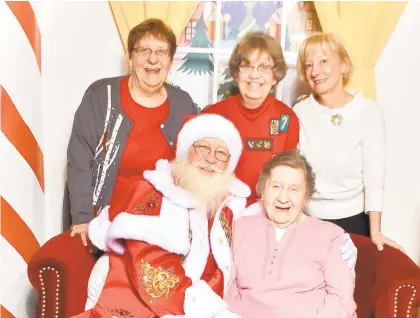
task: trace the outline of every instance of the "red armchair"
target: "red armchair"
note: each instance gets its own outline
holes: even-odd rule
[[[356,282],[355,299],[358,307],[357,312],[359,318],[400,318],[413,317],[415,308],[420,305],[420,269],[409,257],[394,249],[387,247],[379,253],[369,239],[361,236],[351,234],[352,239],[358,249],[358,259],[356,267]],[[79,237],[71,238],[69,231],[50,239],[34,256],[31,260],[28,267],[28,275],[33,286],[40,294],[37,311],[39,317],[69,317],[83,311],[87,295],[87,283],[90,272],[96,260],[94,256],[83,246]]]
[[[88,249],[82,243],[80,236],[70,237],[71,230],[69,230],[51,239],[42,246],[32,258],[28,266],[28,275],[32,284],[39,294],[37,309],[37,317],[54,318],[67,318],[77,314],[83,312],[87,296],[87,283],[92,269],[96,261],[96,257],[88,251]]]

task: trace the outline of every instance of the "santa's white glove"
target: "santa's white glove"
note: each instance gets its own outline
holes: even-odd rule
[[[224,311],[215,317],[216,318],[240,318],[242,317],[228,310],[224,310]]]
[[[196,318],[214,318],[220,313],[227,309],[227,303],[217,294],[211,289],[205,281],[201,280],[194,283],[185,291],[184,308],[184,312],[187,317]]]
[[[347,263],[350,269],[354,270],[356,264],[357,258],[357,249],[350,237],[349,233],[345,233],[344,236],[344,242],[341,247],[341,252],[343,260]]]

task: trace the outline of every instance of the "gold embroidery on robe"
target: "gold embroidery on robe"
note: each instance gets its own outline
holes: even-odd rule
[[[135,214],[143,214],[148,212],[158,205],[157,204],[159,197],[156,191],[152,191],[148,196],[148,201],[146,204],[142,202],[138,204],[133,208],[132,212]]]
[[[228,241],[229,246],[231,246],[232,238],[232,231],[228,221],[226,217],[224,212],[221,212],[219,218],[223,229],[226,237]]]
[[[140,279],[139,279],[141,286],[148,295],[151,296],[150,303],[152,303],[157,298],[164,296],[168,298],[170,292],[180,280],[178,276],[174,274],[174,270],[172,267],[167,270],[160,266],[154,267],[149,264],[143,260],[141,260],[140,266],[138,269],[140,273]]]
[[[134,318],[134,315],[129,311],[125,309],[108,309],[114,317],[121,318]]]

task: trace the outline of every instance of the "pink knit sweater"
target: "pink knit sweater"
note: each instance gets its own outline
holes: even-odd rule
[[[267,317],[286,318],[354,318],[356,306],[353,299],[354,285],[354,277],[349,268],[342,258],[340,248],[343,242],[344,231],[336,225],[313,218],[308,219],[300,223],[291,225],[287,228],[279,243],[276,241],[275,226],[264,215],[258,216],[244,217],[235,222],[233,237],[233,256],[232,273],[226,297],[230,310],[244,318],[263,318]]]

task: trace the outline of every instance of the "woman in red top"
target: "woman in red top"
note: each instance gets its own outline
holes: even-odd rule
[[[72,236],[80,233],[83,243],[87,246],[88,223],[106,206],[112,205],[111,215],[120,212],[125,203],[128,185],[142,178],[144,170],[151,170],[158,159],[171,159],[173,155],[173,146],[186,114],[196,113],[196,108],[190,96],[180,89],[165,83],[176,49],[176,38],[172,30],[159,19],[148,19],[136,26],[130,31],[128,39],[128,56],[131,75],[127,76],[100,80],[92,84],[85,93],[82,102],[75,115],[72,133],[68,149],[68,179],[72,217]]]
[[[239,89],[239,94],[235,95],[206,108],[203,112],[219,114],[224,116],[235,124],[243,139],[244,147],[243,153],[235,172],[238,178],[245,182],[253,191],[248,201],[249,205],[257,200],[255,188],[261,169],[274,155],[283,151],[296,149],[299,138],[299,125],[297,117],[291,108],[269,94],[281,80],[285,77],[287,69],[281,46],[274,38],[262,32],[249,32],[236,46],[229,61],[229,69]]]

